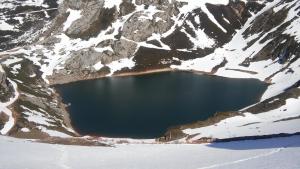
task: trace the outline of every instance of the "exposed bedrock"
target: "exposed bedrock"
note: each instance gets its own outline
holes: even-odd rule
[[[5,72],[3,68],[0,63],[0,102],[7,102],[13,95],[14,90],[13,87],[8,80]]]

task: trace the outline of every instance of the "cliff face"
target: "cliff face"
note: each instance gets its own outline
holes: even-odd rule
[[[51,82],[56,83],[59,77],[65,76],[70,81],[126,72],[136,72],[173,67],[184,65],[191,59],[206,58],[216,52],[226,48],[228,55],[237,55],[236,47],[231,48],[228,44],[239,44],[242,54],[241,61],[235,66],[230,66],[229,69],[249,69],[253,63],[270,59],[275,60],[282,54],[279,63],[286,63],[293,55],[298,56],[298,46],[297,33],[291,31],[297,26],[299,16],[298,1],[257,1],[221,0],[213,2],[207,1],[195,2],[187,0],[127,0],[110,2],[103,0],[83,0],[77,1],[65,0],[58,6],[56,2],[51,3],[46,1],[38,6],[26,6],[22,11],[18,8],[11,10],[5,8],[6,14],[24,15],[24,24],[28,25],[29,31],[24,34],[30,34],[36,25],[33,26],[34,19],[29,21],[27,15],[34,13],[35,18],[42,21],[35,21],[40,25],[45,25],[37,35],[32,38],[26,38],[27,42],[36,42],[34,47],[29,45],[26,49],[30,56],[29,59],[33,61],[37,60],[42,69],[44,79],[48,78]],[[229,56],[217,55],[219,66],[215,64],[208,72],[214,73],[229,60]],[[35,15],[43,12],[49,14],[52,10],[50,18]],[[23,41],[19,39],[18,45],[24,45]],[[266,81],[271,78],[271,73],[270,77],[264,77]],[[9,19],[4,21],[9,23]],[[5,45],[10,45],[8,41]],[[222,60],[222,65],[219,60]]]
[[[57,51],[54,55],[59,55],[66,69],[52,72],[53,76],[48,78],[56,78],[56,76],[65,76],[72,79],[72,76],[83,76],[82,72],[106,74],[111,74],[122,69],[122,67],[129,67],[133,70],[142,71],[159,68],[166,68],[173,64],[179,64],[171,58],[175,57],[181,60],[186,60],[204,57],[231,40],[236,31],[241,28],[252,14],[258,12],[265,4],[252,1],[246,3],[241,1],[221,1],[216,3],[203,1],[198,4],[193,2],[183,1],[173,1],[165,0],[161,1],[143,0],[112,2],[95,0],[89,1],[72,1],[66,0],[59,6],[59,13],[50,26],[44,33],[44,40],[40,42],[46,49]],[[122,65],[116,71],[111,64],[120,60],[130,62],[133,66]],[[148,56],[155,52],[156,57]],[[61,41],[69,41],[68,45]]]

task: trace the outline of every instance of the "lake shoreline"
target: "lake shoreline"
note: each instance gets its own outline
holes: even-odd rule
[[[158,139],[163,135],[159,134],[154,137],[151,133],[145,131],[145,133],[149,133],[150,137],[146,134],[145,136],[133,135],[123,136],[120,132],[120,135],[112,133],[106,133],[107,131],[103,132],[101,128],[97,134],[98,129],[94,128],[92,132],[84,131],[87,129],[82,130],[81,124],[88,124],[87,120],[79,122],[75,119],[90,119],[86,113],[82,118],[83,114],[75,110],[81,110],[81,112],[88,109],[89,110],[95,112],[94,110],[100,110],[99,108],[96,108],[91,105],[90,104],[87,108],[85,104],[81,105],[82,101],[75,98],[85,98],[85,102],[91,103],[95,100],[95,96],[100,103],[107,104],[109,105],[101,108],[101,110],[105,112],[110,112],[110,106],[115,107],[109,104],[115,101],[109,101],[106,103],[105,99],[109,94],[105,92],[100,95],[98,94],[94,95],[90,98],[82,92],[73,92],[76,91],[83,91],[80,89],[85,89],[84,91],[93,91],[90,94],[98,90],[104,91],[102,88],[105,83],[105,91],[118,91],[119,96],[126,96],[128,101],[131,97],[131,101],[125,104],[135,103],[139,105],[143,105],[142,107],[146,108],[145,114],[149,113],[147,108],[149,105],[142,101],[135,100],[137,92],[140,95],[145,95],[148,99],[149,92],[145,91],[152,91],[150,87],[154,87],[156,92],[150,92],[151,96],[155,96],[156,100],[160,103],[165,100],[164,104],[169,105],[170,108],[156,110],[149,109],[150,112],[158,112],[165,111],[169,113],[174,111],[177,118],[178,113],[186,111],[187,112],[191,112],[186,114],[185,121],[169,123],[172,124],[166,127],[171,128],[173,126],[184,125],[197,122],[198,121],[205,121],[207,117],[211,116],[207,114],[218,112],[218,111],[211,107],[205,111],[208,113],[201,113],[197,115],[187,115],[193,112],[203,112],[201,108],[193,106],[186,106],[189,105],[197,105],[203,101],[208,99],[214,96],[203,96],[203,94],[198,95],[204,90],[206,91],[208,90],[212,92],[223,93],[222,91],[226,91],[233,88],[236,90],[240,89],[242,84],[248,86],[252,84],[261,84],[258,86],[266,86],[257,80],[245,79],[232,79],[223,77],[215,76],[209,76],[202,74],[200,74],[205,76],[198,76],[199,73],[193,73],[189,74],[189,71],[179,71],[172,69],[164,69],[164,71],[148,71],[141,74],[133,74],[136,76],[141,75],[152,74],[152,75],[147,78],[143,78],[135,77],[133,81],[131,81],[131,77],[129,81],[125,80],[119,78],[112,81],[108,78],[104,79],[100,81],[97,81],[97,85],[92,85],[94,84],[93,80],[88,80],[82,83],[71,83],[67,85],[57,85],[55,88],[56,93],[61,95],[65,104],[71,103],[72,107],[66,106],[66,111],[72,112],[73,125],[72,129],[75,131],[81,131],[81,136],[86,135],[91,135],[97,137],[99,136],[110,137],[109,135],[112,134],[112,138],[116,137],[131,138],[141,139],[145,138]],[[253,95],[247,99],[241,102],[234,104],[228,103],[220,107],[219,111],[237,110],[243,107],[249,103],[254,103],[258,98],[262,89],[258,89],[250,88],[249,92],[243,93],[248,95],[253,92],[258,92],[257,95]],[[176,99],[176,103],[170,99],[181,95],[182,91],[186,91],[187,87],[191,91],[189,95],[185,95],[181,98],[188,97],[194,99],[187,99],[181,100]],[[164,93],[167,86],[172,86],[172,84],[179,84],[174,86],[175,88],[169,90],[174,90],[178,92],[170,92],[173,94],[167,97]],[[120,73],[112,77],[129,77],[131,73]],[[136,94],[131,93],[122,93],[125,91],[120,91],[118,90],[122,88],[129,91],[135,91]],[[208,85],[206,84],[216,84],[207,86],[209,88],[200,88],[196,86]],[[240,94],[235,94],[230,98],[232,99],[241,97]],[[149,87],[143,88],[136,86],[136,85],[140,84],[147,85]],[[133,111],[119,109],[115,112],[129,112]],[[225,95],[217,99],[221,99],[228,96],[228,92],[224,92]],[[181,108],[177,108],[173,109],[174,105],[181,105]],[[166,72],[160,75],[153,75],[153,74],[162,72]],[[148,127],[156,123],[154,122],[149,122]],[[169,131],[169,129],[162,127],[161,129],[166,130],[162,133],[165,133],[165,131]],[[158,117],[157,113],[153,113],[156,120]],[[66,116],[66,120],[70,120],[70,117]],[[75,116],[74,111],[78,113],[75,114],[82,114]],[[118,124],[123,124],[123,122],[115,122]],[[109,128],[110,124],[106,127],[110,130]],[[163,84],[162,88],[158,87]],[[131,84],[135,81],[135,85]],[[137,91],[132,89],[140,89]],[[64,92],[68,92],[67,96]],[[214,124],[215,123],[210,123],[207,125]],[[114,119],[107,120],[105,121],[110,121]],[[106,125],[103,123],[102,127]],[[112,83],[114,85],[108,85]],[[169,124],[164,122],[161,123]],[[135,119],[137,117],[134,115]],[[118,97],[114,96],[113,98]],[[127,116],[131,117],[132,115]],[[224,87],[223,81],[225,85]],[[171,73],[176,72],[178,73]],[[111,87],[116,86],[118,87]]]
[[[72,83],[89,80],[95,80],[105,78],[121,77],[134,76],[140,76],[144,75],[161,73],[168,72],[187,72],[199,75],[203,75],[215,77],[230,79],[246,79],[244,78],[233,78],[222,76],[215,75],[214,73],[210,72],[199,71],[191,70],[186,70],[170,68],[169,67],[167,68],[163,68],[153,69],[141,71],[126,71],[126,70],[115,73],[110,76],[106,73],[97,72],[93,73],[90,72],[90,75],[82,74],[78,73],[73,75],[53,75],[46,78],[49,78],[49,84],[47,85],[51,86],[62,85]],[[255,78],[245,78],[248,79],[255,79],[267,84],[271,84],[271,82],[269,81],[263,81],[259,79]]]
[[[107,75],[109,74],[105,74],[94,72],[96,73],[90,73],[93,75],[89,76],[84,76],[80,74],[73,76],[76,76],[76,78],[73,78],[69,76],[63,75],[60,78],[59,76],[60,80],[57,80],[57,76],[56,78],[57,75],[50,76],[49,86],[63,85],[66,84],[83,81],[90,80],[95,80],[105,78],[121,77],[134,76],[139,76],[143,75],[159,73],[168,72],[178,72],[176,71],[185,72],[194,72],[192,71],[188,71],[180,70],[169,68],[163,68],[161,69],[156,69],[144,71],[139,71],[131,72],[127,71],[115,73],[110,76]],[[56,80],[52,80],[52,79],[56,79]]]

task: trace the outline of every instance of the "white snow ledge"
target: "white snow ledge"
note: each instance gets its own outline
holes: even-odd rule
[[[9,119],[4,126],[3,129],[0,130],[0,134],[5,135],[12,129],[15,123],[15,119],[14,119],[12,111],[9,108],[8,110],[8,106],[9,106],[15,102],[19,96],[19,93],[17,91],[17,84],[11,80],[9,78],[9,82],[13,85],[15,92],[15,97],[10,99],[11,100],[5,103],[1,103],[0,101],[0,113],[5,113],[9,118]]]
[[[81,12],[80,10],[75,10],[69,9],[66,11],[70,13],[65,23],[64,22],[64,26],[63,31],[65,31],[71,26],[73,22],[81,18],[82,17]]]

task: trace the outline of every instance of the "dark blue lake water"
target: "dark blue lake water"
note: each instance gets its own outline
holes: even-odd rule
[[[84,135],[94,135],[110,137],[152,138],[161,136],[169,127],[207,119],[219,111],[232,111],[241,109],[258,101],[260,97],[267,87],[267,85],[257,80],[251,79],[233,79],[195,74],[186,72],[169,72],[139,76],[118,77],[104,78],[96,80],[84,81],[57,86],[56,88],[61,95],[65,103],[71,103],[69,111],[72,124],[76,131]]]

